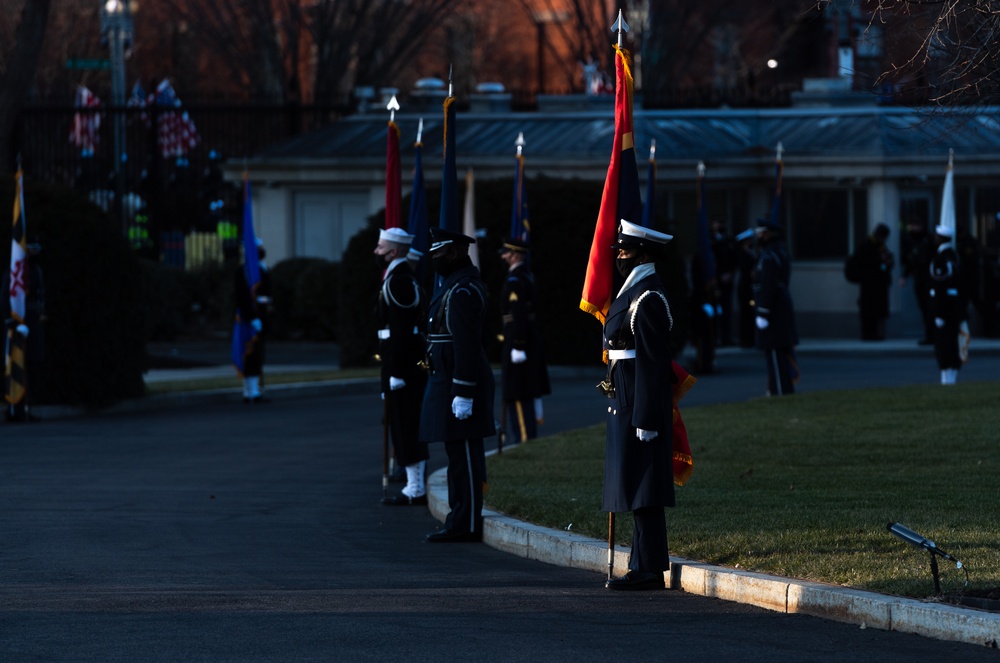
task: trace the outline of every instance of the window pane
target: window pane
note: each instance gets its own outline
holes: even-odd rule
[[[842,258],[848,254],[848,231],[850,220],[849,191],[817,189],[815,190],[794,190],[790,192],[791,231],[790,235],[792,256],[798,260]]]

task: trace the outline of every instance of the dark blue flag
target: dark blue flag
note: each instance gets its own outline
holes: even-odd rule
[[[244,196],[243,241],[244,257],[243,274],[245,278],[245,282],[250,291],[250,301],[256,301],[256,291],[261,281],[257,239],[254,232],[250,178],[245,172],[244,177]],[[238,308],[235,317],[231,354],[231,359],[238,373],[242,378],[245,365],[245,359],[252,349],[256,336],[256,332],[250,324],[250,320],[242,320]]]

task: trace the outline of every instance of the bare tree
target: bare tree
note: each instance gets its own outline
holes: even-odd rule
[[[930,100],[943,105],[969,103],[982,104],[1000,101],[1000,2],[993,0],[869,0],[863,4],[870,9],[873,23],[893,26],[893,42],[888,48],[901,54],[900,58],[888,63],[882,80],[897,87],[922,88]],[[828,4],[830,0],[822,0],[822,4]]]
[[[0,53],[0,63],[3,67],[0,77],[0,160],[0,172],[9,172],[14,164],[16,155],[11,154],[12,132],[16,118],[28,95],[39,59],[49,14],[50,0],[26,0],[20,11],[20,20],[15,26],[5,22],[18,12],[13,7],[0,22],[0,30],[5,36],[2,44],[10,44],[10,48]]]

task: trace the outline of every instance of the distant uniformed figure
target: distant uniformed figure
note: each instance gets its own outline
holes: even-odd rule
[[[928,345],[933,344],[934,332],[933,317],[930,312],[930,287],[929,264],[934,251],[933,240],[927,236],[925,223],[913,221],[907,225],[907,231],[901,239],[901,255],[902,273],[899,283],[901,288],[905,286],[907,280],[912,277],[914,296],[921,314],[923,333],[917,344]]]
[[[850,259],[857,271],[857,282],[860,286],[858,303],[861,323],[861,340],[885,340],[885,322],[889,315],[889,289],[892,283],[892,274],[895,263],[893,254],[885,244],[891,232],[887,225],[880,223],[868,237],[860,243]]]
[[[757,223],[759,253],[754,274],[754,298],[756,309],[756,346],[764,351],[767,368],[767,395],[789,395],[794,393],[794,385],[799,375],[793,352],[799,341],[793,305],[789,287],[790,277],[790,260],[787,249],[782,241],[783,227],[779,222],[768,219],[760,219]]]
[[[962,278],[958,255],[954,246],[954,229],[939,224],[935,229],[936,248],[929,267],[931,284],[930,293],[930,310],[935,327],[934,345],[936,358],[940,371],[942,385],[956,384],[958,371],[963,363],[960,350],[960,334],[963,322],[965,322],[967,305],[961,290]]]
[[[622,219],[614,248],[617,252],[616,266],[625,281],[606,314],[604,329],[604,346],[608,353],[608,381],[601,383],[609,399],[604,476],[603,510],[611,512],[632,511],[634,518],[634,534],[628,572],[623,577],[608,579],[607,589],[626,590],[663,589],[663,573],[670,568],[664,507],[674,507],[672,389],[674,378],[669,340],[673,321],[662,283],[655,270],[655,260],[660,259],[671,236],[629,222]]]
[[[236,306],[241,320],[248,321],[255,333],[253,342],[244,357],[243,372],[243,402],[248,403],[260,403],[265,402],[262,383],[265,354],[265,338],[272,301],[270,272],[265,262],[266,252],[262,242],[257,240],[260,271],[260,282],[255,292],[251,292],[243,265],[237,269],[235,281],[235,296]]]
[[[508,265],[508,274],[503,286],[500,304],[503,341],[502,351],[503,401],[517,442],[537,437],[537,424],[543,420],[542,397],[551,393],[543,340],[536,316],[536,288],[533,274],[527,261],[529,247],[520,240],[508,239],[503,242],[500,252],[501,259]]]
[[[399,495],[383,498],[382,503],[388,505],[418,505],[427,503],[424,475],[426,462],[429,457],[427,443],[419,440],[419,418],[426,382],[426,373],[420,364],[425,355],[426,345],[424,334],[426,297],[406,257],[414,237],[400,228],[382,229],[374,252],[379,265],[385,270],[377,302],[376,316],[381,362],[381,391],[386,403],[387,421],[397,463],[406,469],[406,484]]]
[[[478,269],[472,264],[468,252],[475,239],[459,233],[432,227],[429,253],[433,269],[442,280],[429,304],[427,323],[430,373],[421,411],[420,440],[427,442],[443,442],[448,460],[448,495],[450,510],[443,528],[427,535],[427,542],[481,541],[482,537],[483,490],[486,479],[484,439],[496,433],[493,406],[495,385],[492,370],[482,343],[488,295]]]

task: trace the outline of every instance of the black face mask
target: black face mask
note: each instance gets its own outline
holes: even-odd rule
[[[628,258],[616,258],[616,268],[620,275],[627,278],[632,271],[639,263],[639,256],[638,255]]]
[[[385,260],[385,255],[374,254],[374,261],[377,268],[381,270],[385,270],[389,264]]]
[[[446,277],[454,271],[455,267],[454,261],[450,260],[444,252],[432,256],[431,262],[433,271],[443,277]]]

